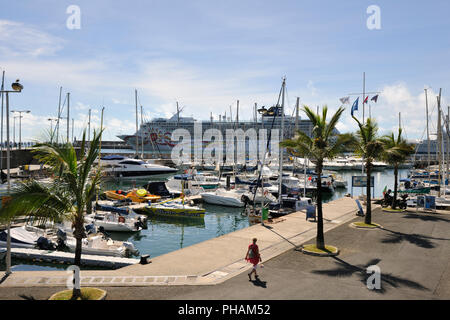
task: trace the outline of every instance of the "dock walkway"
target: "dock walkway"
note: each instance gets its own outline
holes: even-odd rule
[[[17,258],[38,261],[43,261],[53,263],[72,264],[74,259],[74,253],[59,251],[51,251],[26,248],[11,248],[11,256]],[[119,268],[139,263],[140,259],[133,259],[121,257],[109,256],[90,255],[82,254],[81,257],[81,266],[92,266],[112,268]]]
[[[306,220],[305,211],[299,211],[275,220],[274,223],[258,224],[212,239],[153,258],[151,263],[146,265],[136,264],[114,270],[85,270],[81,272],[81,285],[110,286],[138,286],[161,285],[211,285],[220,283],[245,271],[250,269],[251,265],[244,260],[245,255],[252,238],[257,238],[263,262],[275,257],[316,237],[316,223],[311,220]],[[18,271],[12,273],[0,286],[1,287],[60,286],[66,284],[68,275],[65,271]],[[345,197],[323,205],[324,219],[324,232],[330,230],[355,218],[357,207],[354,199]],[[373,209],[379,207],[373,204]]]

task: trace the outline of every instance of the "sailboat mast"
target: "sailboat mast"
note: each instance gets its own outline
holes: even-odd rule
[[[61,115],[61,101],[62,91],[62,87],[60,87],[59,99],[58,110],[58,115],[56,129],[56,142],[58,145],[59,141],[59,130]]]
[[[449,167],[449,120],[450,106],[448,106],[448,110],[446,118],[446,142],[445,147],[446,155],[445,164],[446,168],[445,177],[444,188],[446,194],[446,190],[447,192],[446,185],[448,184],[448,180],[449,176],[448,177]]]
[[[429,128],[429,123],[428,106],[427,94],[427,90],[425,87],[425,91],[426,109],[426,113],[427,137],[427,150],[428,154],[427,165],[427,170],[429,173],[430,159],[430,145]]]
[[[438,190],[438,194],[439,198],[441,195],[441,191],[442,173],[442,145],[442,138],[441,117],[441,109],[440,105],[441,89],[440,90],[438,98],[437,96],[438,114],[438,122],[437,126],[438,132],[437,131],[438,145],[438,162],[439,166],[438,181],[439,188]]]
[[[136,121],[136,156],[138,156],[139,143],[138,140],[138,111],[137,94],[137,89],[135,89],[135,103]]]
[[[70,94],[68,91],[67,96],[67,143],[69,143],[69,137],[70,121]]]
[[[142,105],[140,106],[141,110],[141,154],[142,160],[144,157],[144,140],[143,123],[143,109]]]
[[[0,142],[0,170],[4,169],[3,168],[3,142],[4,144],[3,137],[3,126],[4,120],[3,122],[4,106],[4,94],[2,91],[1,96],[1,123],[0,128],[1,126],[0,132],[1,130],[0,137],[1,135]],[[2,76],[2,80],[1,89],[3,92],[4,88],[4,83],[5,71],[3,71]]]
[[[281,209],[282,193],[282,180],[283,160],[283,149],[284,148],[280,147],[279,168],[279,193],[278,195],[280,207]],[[281,137],[281,141],[283,141],[284,135],[284,112],[285,92],[285,83],[286,79],[284,76],[282,86],[282,92],[281,113],[281,131],[280,135]],[[277,116],[279,115],[274,115]]]

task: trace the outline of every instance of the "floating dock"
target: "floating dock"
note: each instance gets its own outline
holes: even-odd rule
[[[42,261],[61,264],[73,264],[74,260],[74,253],[59,251],[51,251],[26,248],[11,248],[11,256],[15,258],[36,261]],[[139,263],[140,259],[135,259],[119,257],[95,255],[91,255],[81,254],[81,265],[86,266],[93,266],[111,268],[119,268]]]

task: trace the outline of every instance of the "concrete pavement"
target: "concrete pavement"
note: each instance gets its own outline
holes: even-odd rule
[[[284,253],[264,262],[265,268],[258,270],[261,280],[250,282],[244,272],[214,285],[190,285],[172,286],[164,285],[152,286],[102,287],[108,291],[107,299],[192,300],[248,300],[351,299],[450,299],[450,215],[410,212],[401,214],[395,213],[385,213],[376,208],[373,213],[373,221],[382,225],[384,229],[366,230],[351,228],[348,221],[326,232],[325,237],[326,243],[338,246],[341,251],[338,257],[318,257],[306,255],[292,247]],[[13,287],[0,287],[0,299],[47,299],[52,293],[64,287]],[[381,272],[381,290],[368,290],[366,282],[368,275],[366,268],[371,265],[377,265]],[[362,220],[353,216],[352,221]]]

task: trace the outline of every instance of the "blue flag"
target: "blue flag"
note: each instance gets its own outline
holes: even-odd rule
[[[358,110],[358,106],[359,96],[354,102],[351,109],[351,114],[353,117],[353,112],[356,110]]]

